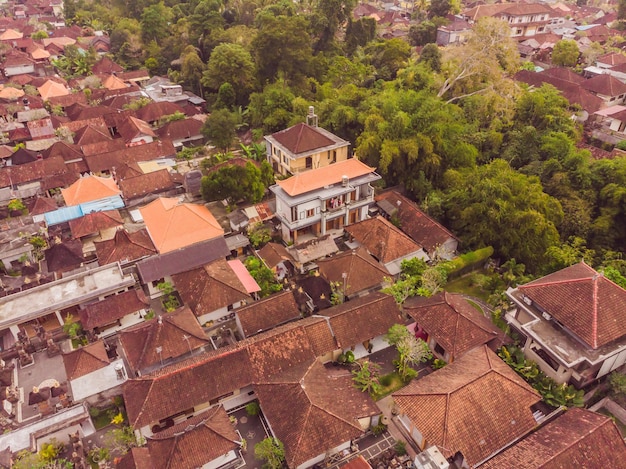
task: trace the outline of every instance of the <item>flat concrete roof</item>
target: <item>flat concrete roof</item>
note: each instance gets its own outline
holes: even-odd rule
[[[35,287],[0,299],[0,330],[62,309],[95,299],[102,295],[106,295],[135,284],[135,280],[132,275],[123,273],[119,263],[115,263],[91,269],[53,282]]]

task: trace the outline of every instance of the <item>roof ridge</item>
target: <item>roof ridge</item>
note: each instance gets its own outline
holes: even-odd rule
[[[603,276],[600,274],[598,274],[592,278],[592,283],[593,287],[592,294],[593,298],[592,303],[592,335],[593,347],[595,350],[598,346],[598,286],[599,280]]]

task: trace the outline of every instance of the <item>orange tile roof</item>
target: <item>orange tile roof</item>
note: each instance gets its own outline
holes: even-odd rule
[[[224,232],[215,218],[207,208],[201,205],[185,203],[181,203],[177,198],[160,198],[139,209],[154,245],[161,254],[179,249],[200,242],[223,236]]]
[[[97,200],[121,194],[121,192],[116,183],[112,178],[108,178],[95,176],[87,176],[79,179],[67,189],[61,189],[61,192],[67,206],[73,206],[88,202]]]
[[[52,80],[48,80],[48,81],[38,88],[39,93],[44,100],[45,101],[52,97],[56,97],[69,95],[70,91],[63,85]]]
[[[375,171],[375,168],[369,166],[355,158],[352,158],[347,160],[338,162],[334,164],[321,168],[303,172],[284,180],[276,182],[289,196],[295,196],[341,182],[344,175],[350,179],[366,175]]]

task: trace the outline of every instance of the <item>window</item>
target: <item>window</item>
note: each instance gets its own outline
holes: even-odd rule
[[[519,27],[516,31],[517,36],[518,35],[522,34],[522,29],[519,29]]]
[[[306,217],[309,218],[314,216],[315,214],[315,209],[308,209],[306,212]]]
[[[543,32],[545,28],[543,26],[538,28],[538,32]]]
[[[312,157],[306,157],[305,161],[305,165],[306,169],[311,169],[312,167]]]
[[[332,163],[336,163],[337,159],[337,152],[338,151],[334,150],[332,152]]]
[[[437,343],[435,346],[434,350],[438,355],[443,356],[445,355],[445,351],[441,345]]]

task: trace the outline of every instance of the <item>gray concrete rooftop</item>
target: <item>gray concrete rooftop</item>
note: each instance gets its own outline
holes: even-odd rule
[[[118,263],[115,263],[89,270],[46,284],[18,293],[0,299],[0,330],[24,321],[31,320],[62,309],[98,298],[100,296],[116,292],[134,284],[135,280],[131,274],[124,275]]]

